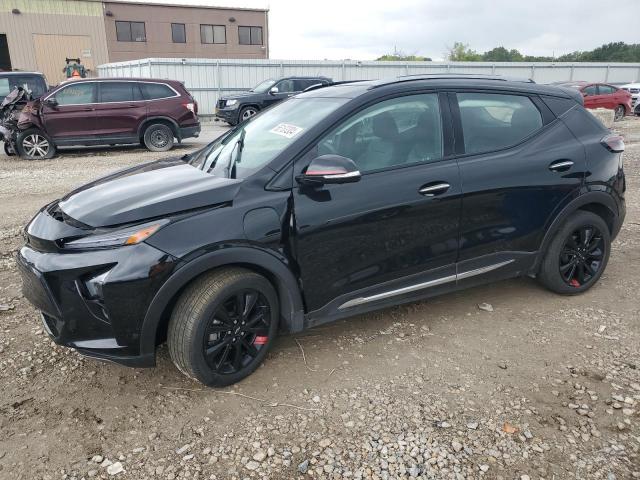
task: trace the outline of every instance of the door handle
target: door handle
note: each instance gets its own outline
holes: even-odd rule
[[[419,189],[419,193],[425,196],[432,197],[446,192],[450,188],[450,184],[443,182],[437,182],[432,184],[428,184],[424,186]]]
[[[558,160],[553,162],[548,166],[549,170],[556,172],[563,172],[569,170],[574,164],[574,162],[569,160]]]
[[[94,109],[95,108],[88,107],[86,108],[81,109],[84,111],[93,111]]]

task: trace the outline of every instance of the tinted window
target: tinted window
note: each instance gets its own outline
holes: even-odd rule
[[[556,116],[560,116],[564,114],[564,113],[577,105],[576,101],[572,99],[563,98],[559,97],[554,97],[547,96],[543,97],[544,101]]]
[[[226,44],[226,27],[222,25],[200,25],[201,33],[201,43],[206,44]]]
[[[55,98],[59,105],[73,105],[94,103],[94,83],[81,83],[69,85],[55,93]]]
[[[297,79],[295,80],[294,81],[294,87],[295,91],[302,91],[311,86],[326,83],[319,79]]]
[[[185,24],[171,23],[172,39],[174,43],[186,43],[186,35]]]
[[[133,82],[102,82],[100,85],[100,98],[102,103],[109,102],[122,102],[142,100],[142,97],[137,83]]]
[[[361,172],[365,172],[398,165],[435,161],[442,158],[442,134],[438,98],[437,94],[420,94],[392,99],[381,102],[362,111],[336,128],[318,144],[318,155],[337,154],[354,160]]]
[[[457,93],[459,105],[466,153],[474,153],[498,150],[516,144],[542,127],[542,118],[540,112],[529,98],[524,96],[482,93]]]
[[[116,21],[116,36],[118,41],[129,42],[146,42],[145,22]]]
[[[164,84],[154,83],[141,83],[140,86],[142,90],[144,97],[149,100],[156,99],[166,98],[176,96],[176,94],[171,88]]]
[[[616,89],[614,87],[606,85],[599,85],[598,87],[599,95],[606,95],[615,93]]]
[[[597,95],[597,86],[595,85],[591,85],[586,87],[582,90],[582,93],[586,96]]]
[[[286,79],[288,80],[283,80],[279,82],[275,85],[280,93],[287,92],[294,92],[294,81],[290,79]]]
[[[239,26],[238,29],[239,43],[245,45],[263,45],[262,27],[254,26]]]

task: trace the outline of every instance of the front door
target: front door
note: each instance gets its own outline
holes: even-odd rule
[[[95,114],[96,100],[96,82],[80,82],[66,85],[45,98],[42,107],[42,119],[47,132],[50,136],[60,143],[71,142],[80,139],[93,138],[96,133],[96,118]],[[55,99],[56,103],[51,104],[45,100],[49,98]]]
[[[138,83],[130,81],[103,81],[98,83],[98,102],[95,107],[97,122],[97,134],[106,139],[135,140],[138,135],[138,128],[146,118],[147,110],[147,101],[144,100]]]
[[[556,119],[540,100],[523,95],[482,92],[460,92],[451,96],[454,103],[456,97],[462,131],[464,154],[459,161],[464,196],[462,205],[459,273],[511,262],[510,268],[518,268],[532,259],[540,247],[546,227],[553,215],[578,193],[586,172],[584,148],[561,121]]]
[[[277,88],[279,92],[275,93],[268,92],[268,93],[264,102],[267,106],[278,102],[288,98],[289,97],[294,94],[295,90],[294,79],[285,79],[276,83],[272,88]]]
[[[360,182],[311,188],[300,186],[294,190],[295,236],[296,256],[300,270],[307,309],[312,312],[327,306],[331,301],[339,309],[355,295],[363,295],[372,289],[386,295],[398,291],[395,287],[422,284],[416,277],[434,271],[434,277],[455,280],[455,266],[458,244],[461,187],[457,163],[443,155],[443,132],[438,95],[434,92],[399,97],[379,102],[353,115],[320,140],[313,150],[296,164],[296,171],[302,171],[315,155],[336,154],[353,159],[362,174]]]

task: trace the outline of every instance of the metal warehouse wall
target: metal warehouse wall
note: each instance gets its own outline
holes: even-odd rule
[[[197,100],[202,115],[213,115],[217,98],[224,95],[250,89],[264,79],[295,75],[322,75],[330,77],[337,81],[342,80],[375,79],[415,74],[442,73],[500,74],[510,76],[531,78],[539,83],[549,83],[557,81],[578,80],[617,83],[640,81],[640,64],[616,63],[500,63],[466,62],[457,63],[445,62],[381,62],[264,60],[167,59],[151,58],[142,60],[106,64],[98,67],[99,76],[108,77],[127,77],[138,76],[181,80]]]

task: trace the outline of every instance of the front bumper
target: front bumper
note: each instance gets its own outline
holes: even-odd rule
[[[216,108],[215,113],[215,117],[223,120],[229,123],[234,124],[238,122],[238,114],[239,110],[236,106],[228,108]]]
[[[45,251],[36,248],[44,242],[35,242],[30,239],[29,243],[20,249],[17,255],[17,265],[23,281],[23,294],[42,314],[42,318],[46,331],[57,344],[74,348],[84,355],[136,367],[148,367],[156,365],[154,353],[142,353],[140,348],[142,325],[148,308],[154,296],[178,264],[175,258],[145,243],[112,249],[79,252]]]

